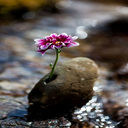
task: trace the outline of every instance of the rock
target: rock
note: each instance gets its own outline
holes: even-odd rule
[[[94,61],[93,61],[90,59],[83,57],[79,57],[70,60],[57,67],[55,71],[54,76],[52,81],[47,83],[47,79],[49,75],[50,74],[48,74],[38,82],[29,94],[28,96],[29,102],[33,104],[31,107],[33,106],[34,109],[40,106],[41,110],[39,113],[42,111],[43,115],[53,115],[57,116],[59,113],[59,115],[73,109],[75,107],[80,107],[86,104],[91,98],[93,94],[93,89],[94,83],[96,79],[98,76],[98,68]]]

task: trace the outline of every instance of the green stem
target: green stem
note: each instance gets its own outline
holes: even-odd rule
[[[53,66],[49,77],[49,81],[51,81],[52,78],[54,73],[55,68],[59,58],[61,50],[60,49],[56,49],[56,59]]]

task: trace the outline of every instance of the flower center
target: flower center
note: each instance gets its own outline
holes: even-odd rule
[[[56,41],[55,43],[56,45],[60,45],[60,41]]]

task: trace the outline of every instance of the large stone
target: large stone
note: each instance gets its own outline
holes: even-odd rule
[[[55,71],[54,76],[52,81],[47,83],[47,79],[49,75],[50,74],[48,74],[38,82],[29,94],[28,96],[29,102],[36,106],[33,108],[35,109],[37,105],[38,107],[39,105],[42,110],[43,114],[46,113],[47,116],[48,114],[58,116],[56,115],[61,114],[67,112],[75,107],[80,107],[86,104],[91,98],[93,94],[93,89],[94,83],[96,79],[98,76],[98,68],[95,62],[90,59],[83,57],[79,57],[70,60],[57,67]]]

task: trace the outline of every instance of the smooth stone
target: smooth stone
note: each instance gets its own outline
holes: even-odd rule
[[[33,108],[35,109],[37,105],[38,106],[43,110],[42,112],[47,115],[49,115],[48,114],[57,116],[59,114],[67,112],[74,109],[76,107],[81,107],[84,105],[92,98],[93,94],[93,89],[94,83],[98,76],[98,68],[96,63],[90,59],[88,58],[82,57],[78,57],[73,59],[72,59],[64,63],[60,66],[59,66],[55,69],[54,78],[52,81],[47,83],[46,80],[48,78],[49,74],[48,74],[39,81],[28,95],[29,102],[36,106]]]

